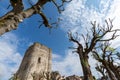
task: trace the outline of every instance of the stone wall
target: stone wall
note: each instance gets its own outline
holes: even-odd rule
[[[43,45],[38,43],[34,43],[33,45],[28,48],[24,56],[21,64],[19,68],[19,69],[15,75],[14,74],[13,80],[84,80],[81,77],[74,75],[66,77],[65,76],[61,76],[61,74],[57,71],[52,72],[51,69],[51,67],[52,63],[51,65],[52,60],[51,49]]]
[[[36,74],[40,74],[44,72],[51,72],[51,60],[52,62],[51,55],[51,49],[50,49],[43,45],[38,43],[34,43],[33,45],[29,47],[25,54],[21,64],[18,71],[17,71],[16,75],[19,80],[33,80],[33,75]]]

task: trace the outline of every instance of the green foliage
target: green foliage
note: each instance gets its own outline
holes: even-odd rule
[[[115,52],[115,49],[109,46],[108,46],[106,50],[106,51]]]

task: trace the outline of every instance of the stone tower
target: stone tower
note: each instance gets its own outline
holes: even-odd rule
[[[21,64],[18,71],[17,71],[16,75],[19,80],[33,80],[33,74],[37,74],[36,73],[38,74],[44,72],[51,72],[51,60],[52,62],[51,55],[51,49],[50,49],[43,45],[38,43],[34,43],[33,45],[29,47],[25,54]]]

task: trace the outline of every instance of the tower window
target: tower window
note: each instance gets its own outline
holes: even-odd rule
[[[38,63],[41,63],[41,57],[38,58]]]

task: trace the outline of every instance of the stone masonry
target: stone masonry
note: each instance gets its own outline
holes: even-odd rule
[[[50,49],[43,45],[38,43],[34,43],[33,45],[29,47],[24,56],[21,64],[18,70],[14,76],[14,79],[12,80],[84,80],[80,77],[75,75],[66,77],[65,76],[61,76],[61,74],[57,71],[53,71],[52,73],[51,68],[52,63],[51,65],[52,60],[51,49]]]
[[[25,54],[21,64],[18,71],[17,70],[16,76],[18,80],[33,80],[34,74],[39,74],[45,72],[51,72],[51,60],[52,62],[51,55],[51,49],[50,49],[43,45],[38,43],[34,43],[33,45],[29,47]]]

